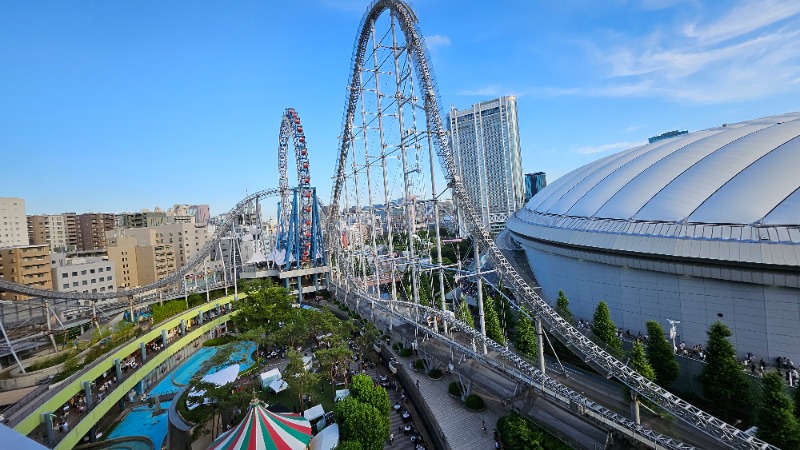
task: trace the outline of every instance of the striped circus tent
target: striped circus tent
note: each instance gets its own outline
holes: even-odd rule
[[[207,450],[301,450],[306,449],[312,437],[312,433],[309,421],[299,414],[284,414],[274,413],[266,409],[261,403],[254,399],[244,420],[237,426],[223,434],[209,446]]]

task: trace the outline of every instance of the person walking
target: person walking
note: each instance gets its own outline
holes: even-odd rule
[[[488,433],[486,425],[485,420],[482,420],[482,424],[483,432],[484,435],[488,435]]]
[[[392,433],[390,433],[390,445],[393,445],[394,438],[394,434]]]

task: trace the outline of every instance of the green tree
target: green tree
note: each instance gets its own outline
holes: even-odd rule
[[[540,443],[540,433],[530,425],[528,421],[514,412],[512,415],[501,418],[498,422],[498,430],[501,434],[506,448],[513,449],[540,450],[543,448]]]
[[[794,403],[795,409],[794,407],[795,417],[799,419],[800,419],[800,388],[796,388],[794,394]]]
[[[648,336],[646,343],[646,352],[648,361],[655,373],[655,379],[650,378],[660,385],[665,386],[678,378],[680,368],[675,358],[673,345],[666,338],[662,327],[655,321],[647,321],[646,324]]]
[[[456,318],[470,327],[475,329],[474,320],[472,314],[470,310],[467,301],[463,295],[457,307]]]
[[[360,442],[353,440],[346,441],[340,441],[338,445],[335,448],[335,450],[364,450]]]
[[[292,390],[297,393],[301,411],[305,408],[305,394],[309,392],[313,387],[319,383],[320,379],[317,373],[308,372],[305,368],[302,355],[294,350],[289,350],[288,355],[289,362],[284,372],[284,379]]]
[[[575,323],[573,315],[569,308],[569,301],[562,290],[559,290],[555,311],[566,321],[571,324]]]
[[[608,306],[604,301],[600,301],[596,308],[593,318],[592,332],[602,343],[606,344],[608,350],[617,355],[621,350],[621,341],[617,335],[618,331],[616,326],[612,320]]]
[[[495,306],[495,300],[491,297],[484,297],[484,316],[487,337],[501,344],[506,344],[506,339],[503,332]]]
[[[340,340],[337,344],[329,348],[323,348],[316,351],[315,355],[320,364],[321,369],[327,372],[332,385],[335,386],[337,376],[344,381],[346,387],[347,379],[344,372],[344,369],[352,356],[352,351],[343,343]],[[335,398],[335,388],[332,387],[331,398]]]
[[[537,337],[535,332],[535,328],[533,323],[527,314],[521,313],[516,326],[516,347],[524,356],[530,359],[535,359],[537,355]]]
[[[716,403],[724,413],[726,419],[732,409],[747,406],[751,398],[750,385],[747,376],[736,359],[735,350],[727,338],[732,336],[730,329],[717,320],[709,328],[707,332],[708,339],[706,349],[706,363],[699,377],[705,397],[709,400]]]
[[[380,338],[381,334],[372,322],[367,322],[354,341],[358,347],[359,357],[359,370],[363,370],[365,352]]]
[[[795,416],[795,408],[791,398],[786,394],[784,382],[779,374],[775,372],[769,372],[764,375],[757,409],[755,423],[758,429],[758,437],[775,446],[785,449],[800,449],[800,426]]]
[[[388,416],[384,416],[380,411],[370,404],[362,402],[351,396],[349,396],[336,404],[334,411],[340,426],[341,441],[356,441],[360,443],[363,450],[382,450],[389,435]]]
[[[651,381],[656,379],[657,375],[654,369],[648,359],[645,355],[645,351],[640,342],[637,339],[634,343],[631,355],[630,367],[637,371],[641,375]]]
[[[350,395],[362,402],[370,405],[376,408],[386,420],[385,427],[388,431],[389,423],[389,417],[391,409],[390,401],[387,392],[382,386],[376,385],[371,378],[367,375],[360,374],[353,377],[350,389]]]

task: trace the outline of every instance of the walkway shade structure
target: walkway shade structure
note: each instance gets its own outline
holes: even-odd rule
[[[298,414],[280,414],[269,411],[258,400],[253,400],[245,418],[239,425],[223,434],[209,446],[208,450],[261,450],[280,449],[301,450],[306,449],[311,439],[312,432],[309,421]]]

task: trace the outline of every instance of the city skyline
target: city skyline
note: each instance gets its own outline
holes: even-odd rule
[[[97,2],[74,6],[4,3],[0,8],[0,54],[8,64],[0,79],[0,144],[8,170],[0,183],[0,195],[26,199],[26,214],[139,210],[178,203],[209,203],[215,215],[226,211],[247,193],[276,185],[277,139],[281,111],[292,105],[302,115],[310,150],[312,182],[327,200],[344,104],[354,32],[369,2],[324,0],[310,3],[263,5],[256,2],[225,6],[176,4],[111,5]],[[691,130],[796,110],[792,97],[800,90],[796,30],[800,5],[783,1],[737,2],[725,5],[696,1],[646,0],[595,5],[577,1],[556,5],[526,4],[492,5],[430,1],[415,3],[437,76],[443,107],[463,108],[502,95],[518,96],[523,172],[546,171],[551,181],[589,161],[647,141],[649,137],[674,129]],[[50,182],[34,185],[29,178],[33,170]],[[274,205],[265,205],[266,217],[274,217]]]

